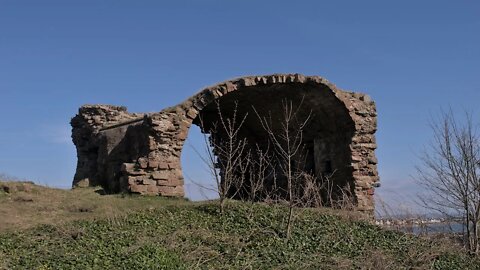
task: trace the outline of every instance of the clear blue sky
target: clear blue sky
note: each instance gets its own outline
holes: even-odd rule
[[[393,191],[411,195],[416,189],[411,180],[418,153],[432,135],[428,127],[429,116],[438,112],[441,107],[473,110],[478,121],[476,106],[480,101],[480,1],[466,1],[254,1],[156,1],[70,0],[44,1],[0,0],[0,172],[52,186],[69,186],[75,171],[76,153],[70,138],[69,120],[83,103],[99,103],[125,105],[133,112],[152,112],[180,102],[205,86],[237,76],[276,73],[298,73],[323,76],[343,89],[367,92],[377,101],[379,128],[377,135],[379,167],[382,186],[377,192],[389,197]],[[185,171],[191,179],[204,177],[194,153],[188,146],[183,156]],[[197,129],[188,140],[198,146],[201,141]]]

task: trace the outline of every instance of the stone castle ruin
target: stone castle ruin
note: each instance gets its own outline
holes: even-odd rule
[[[376,143],[374,134],[377,128],[375,104],[368,95],[343,91],[321,77],[296,74],[276,74],[265,76],[249,76],[227,81],[204,89],[182,103],[155,113],[141,114],[129,113],[125,107],[106,105],[86,105],[81,107],[78,114],[71,120],[73,141],[77,149],[78,163],[72,186],[95,186],[100,185],[108,192],[114,193],[126,191],[146,195],[175,196],[184,197],[184,180],[181,167],[180,156],[191,124],[200,125],[200,117],[203,123],[202,132],[208,133],[212,130],[207,127],[219,119],[217,103],[221,105],[222,114],[232,115],[236,107],[238,115],[247,115],[239,133],[251,143],[262,145],[267,139],[267,135],[261,125],[253,109],[260,114],[276,116],[282,114],[282,100],[288,100],[297,105],[301,104],[300,113],[306,117],[310,114],[310,120],[303,134],[302,143],[307,150],[306,163],[316,176],[334,172],[331,180],[339,186],[350,186],[358,210],[373,211],[373,201],[374,187],[378,186],[377,160],[375,156]],[[210,135],[219,137],[224,136],[220,133]],[[273,129],[280,127],[274,125]]]

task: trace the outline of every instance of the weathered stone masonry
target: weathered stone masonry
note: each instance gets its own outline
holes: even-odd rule
[[[306,134],[305,141],[315,154],[313,160],[316,171],[336,170],[336,181],[349,183],[352,187],[358,209],[371,212],[374,206],[373,201],[374,186],[378,183],[377,162],[375,155],[376,143],[374,134],[376,130],[376,110],[374,102],[365,94],[342,91],[321,77],[296,74],[276,74],[265,76],[251,76],[227,81],[204,89],[184,102],[157,113],[143,114],[129,114],[125,107],[105,105],[86,105],[81,107],[78,114],[72,119],[72,139],[77,148],[78,163],[73,186],[101,185],[109,192],[126,191],[148,195],[175,196],[184,196],[184,181],[181,168],[180,155],[191,124],[197,124],[199,114],[207,120],[213,115],[214,101],[219,100],[228,109],[233,100],[240,100],[239,106],[246,114],[252,106],[271,112],[277,111],[280,98],[297,99],[301,96],[306,100],[304,105],[313,112],[312,127]],[[260,140],[254,120],[246,121],[245,134]]]

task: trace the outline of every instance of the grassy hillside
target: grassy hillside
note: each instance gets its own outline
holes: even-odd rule
[[[32,186],[29,190],[0,192],[0,213],[2,228],[0,232],[0,269],[373,269],[480,269],[480,261],[462,255],[450,244],[437,240],[427,240],[400,233],[384,230],[346,215],[323,209],[298,209],[292,237],[288,242],[284,237],[286,207],[230,202],[224,215],[220,214],[215,202],[195,203],[178,200],[115,195],[101,196],[90,189],[69,191],[55,190]],[[27,211],[16,213],[17,217],[12,219],[13,211]],[[43,193],[50,195],[50,199],[44,198]],[[6,212],[11,216],[4,216]]]

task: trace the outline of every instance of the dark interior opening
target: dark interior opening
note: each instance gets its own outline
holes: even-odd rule
[[[219,126],[221,120],[219,115],[218,106],[224,119],[232,119],[235,114],[238,121],[245,117],[245,121],[240,129],[238,137],[247,140],[249,149],[259,149],[272,152],[273,145],[269,144],[269,137],[257,115],[268,118],[275,134],[281,134],[283,129],[282,124],[282,118],[285,102],[291,102],[294,108],[299,108],[298,119],[302,121],[310,117],[308,122],[303,131],[301,155],[292,161],[292,166],[315,177],[317,181],[323,181],[328,177],[333,185],[333,196],[339,195],[342,189],[348,187],[353,190],[350,145],[355,127],[345,107],[327,86],[290,83],[274,85],[247,87],[227,94],[217,100],[219,106],[214,102],[207,105],[200,113],[193,123],[200,126],[202,131],[218,141],[226,140],[226,134]],[[265,177],[265,189],[270,192],[275,192],[277,196],[285,199],[286,181],[278,165],[270,168]],[[231,193],[239,197],[246,196],[250,185],[247,178],[242,187],[233,187]],[[259,158],[254,154],[252,158]]]

